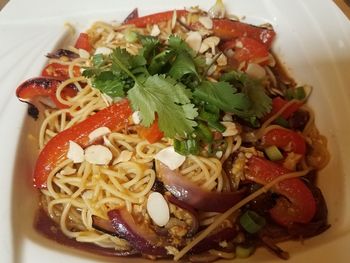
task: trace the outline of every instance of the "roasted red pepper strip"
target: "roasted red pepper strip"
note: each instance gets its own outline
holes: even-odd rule
[[[36,78],[30,79],[24,82],[17,88],[16,93],[17,97],[22,101],[32,101],[36,97],[41,96],[45,97],[49,97],[56,106],[58,108],[67,108],[67,105],[62,104],[57,100],[56,93],[57,88],[62,82],[62,80],[54,78],[44,77],[40,77]],[[72,97],[76,95],[77,91],[74,85],[68,85],[63,89],[61,94],[63,98]]]
[[[174,10],[170,10],[172,11],[167,11],[153,14],[128,20],[125,24],[133,24],[137,27],[145,27],[149,24],[157,24],[161,22],[167,21],[172,19]],[[176,10],[177,16],[178,17],[185,16],[188,12],[189,11],[183,10]]]
[[[138,133],[141,138],[145,138],[149,143],[154,143],[158,141],[164,137],[164,133],[159,129],[157,118],[150,127],[148,127],[140,126],[137,131],[138,131]]]
[[[44,68],[41,74],[41,76],[46,77],[52,77],[64,80],[69,78],[69,74],[68,70],[69,66],[58,63],[50,63]],[[74,77],[77,77],[81,75],[80,72],[80,67],[74,65],[73,70]]]
[[[288,103],[288,101],[280,97],[274,97],[272,101],[272,109],[270,113],[264,118],[266,119],[277,113],[280,110]],[[280,116],[284,118],[285,119],[287,119],[303,105],[303,102],[301,101],[295,101],[282,112]]]
[[[260,42],[252,38],[246,37],[240,37],[236,39],[224,42],[221,46],[221,49],[224,51],[228,49],[230,49],[234,50],[234,53],[233,58],[235,59],[239,62],[255,60],[257,59],[266,58],[265,63],[268,61],[268,57],[269,53],[268,50],[265,45],[264,45]]]
[[[297,178],[292,178],[280,182],[273,187],[273,191],[284,196],[278,199],[276,204],[269,212],[274,221],[281,225],[286,226],[295,223],[307,223],[311,221],[315,214],[316,210],[316,202],[309,188],[305,185],[301,179]],[[253,156],[247,162],[246,178],[257,183],[264,185],[272,181],[280,176],[290,172],[289,170],[275,163],[259,157]]]
[[[42,188],[46,187],[46,182],[49,175],[60,159],[64,157],[67,153],[69,145],[69,141],[73,141],[75,142],[84,148],[89,145],[89,140],[88,136],[91,132],[100,127],[107,127],[113,131],[119,130],[125,127],[128,123],[128,118],[132,115],[132,111],[127,100],[124,100],[117,104],[114,104],[100,111],[81,122],[61,132],[51,139],[45,146],[40,153],[35,166],[33,182],[36,188]]]
[[[213,27],[214,35],[218,36],[222,40],[231,40],[240,37],[247,37],[252,38],[256,40],[265,45],[268,51],[269,50],[276,34],[274,30],[261,27],[259,27],[244,23],[227,19],[213,19]]]
[[[304,155],[306,151],[306,144],[304,138],[298,133],[291,130],[280,128],[276,128],[267,132],[267,133],[263,135],[262,140],[262,145],[265,146],[270,146],[274,145],[282,149],[287,152],[295,152],[293,153]]]
[[[79,49],[83,49],[91,53],[92,47],[90,43],[88,34],[84,33],[80,33],[80,34],[75,44],[75,48]]]

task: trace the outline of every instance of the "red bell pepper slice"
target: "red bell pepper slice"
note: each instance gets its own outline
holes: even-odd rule
[[[269,53],[268,50],[265,45],[264,45],[260,42],[252,38],[246,37],[240,37],[236,39],[224,42],[221,46],[221,49],[224,51],[228,49],[233,49],[234,53],[233,58],[239,62],[255,60],[256,59],[262,58],[266,58],[266,61],[268,61],[268,57]]]
[[[125,24],[133,24],[137,27],[145,27],[149,24],[157,24],[161,22],[167,21],[172,19],[173,14],[174,10],[170,10],[172,11],[167,11],[153,14],[128,20]],[[189,11],[183,10],[176,10],[177,17],[185,16],[188,12]]]
[[[141,138],[145,138],[149,143],[154,143],[158,141],[164,137],[164,133],[159,129],[157,118],[150,127],[148,127],[140,126],[137,131],[138,131],[138,133]]]
[[[271,216],[274,221],[281,225],[286,226],[296,223],[307,223],[311,221],[316,212],[316,202],[312,193],[302,180],[298,178],[292,178],[280,182],[273,187],[273,191],[283,196],[277,200],[276,205],[269,211]],[[247,179],[263,185],[267,184],[280,176],[290,172],[289,170],[278,164],[259,157],[253,156],[247,161],[246,175]]]
[[[265,134],[262,137],[262,145],[265,146],[270,146],[274,145],[282,149],[287,152],[295,152],[293,153],[304,155],[306,152],[306,144],[304,138],[298,133],[294,131],[286,129],[280,128],[276,128],[269,131]]]
[[[64,79],[64,80],[69,78],[69,75],[68,70],[69,66],[58,63],[49,63],[42,71],[41,76],[46,77],[52,77],[60,79]],[[74,77],[78,77],[81,75],[80,72],[80,67],[78,66],[73,66],[73,73]]]
[[[132,112],[128,100],[124,100],[119,103],[114,104],[100,111],[81,122],[61,132],[51,139],[45,146],[40,153],[35,166],[33,182],[36,188],[45,188],[47,179],[50,173],[61,158],[63,158],[67,153],[69,145],[69,141],[73,141],[83,147],[87,147],[89,144],[89,140],[88,136],[91,132],[100,127],[108,127],[110,130],[115,131],[122,129],[128,124],[128,119]]]
[[[274,97],[272,101],[272,108],[271,112],[264,118],[266,119],[277,113],[279,111],[288,103],[288,101],[280,97]],[[287,119],[303,105],[303,102],[301,101],[295,101],[282,112],[280,116],[284,118],[285,119]]]
[[[214,35],[218,36],[222,40],[231,40],[240,37],[248,37],[254,39],[259,42],[264,44],[268,51],[271,47],[273,41],[276,34],[274,30],[255,26],[237,21],[233,21],[228,19],[213,19],[213,27]]]
[[[84,33],[80,33],[80,34],[75,44],[75,48],[79,49],[83,49],[87,51],[87,52],[91,52],[92,48],[92,47],[90,43],[88,34]]]
[[[56,93],[57,88],[62,82],[62,80],[54,78],[44,77],[39,77],[37,78],[33,78],[28,80],[24,82],[17,88],[16,93],[17,97],[22,101],[33,101],[33,99],[39,96],[45,97],[49,97],[56,106],[58,108],[67,108],[68,106],[61,103],[57,100]],[[62,97],[65,98],[69,97],[73,97],[77,94],[77,90],[76,90],[74,85],[67,85],[62,91]]]

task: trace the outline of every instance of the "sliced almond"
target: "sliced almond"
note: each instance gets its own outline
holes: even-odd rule
[[[134,113],[133,111],[132,118],[133,123],[137,125],[141,123],[142,119],[141,112],[139,111],[135,111]]]
[[[199,50],[199,53],[203,54],[205,52],[210,48],[209,45],[203,42],[202,41],[201,46]]]
[[[78,144],[73,141],[70,140],[69,143],[69,148],[67,154],[67,158],[73,161],[73,163],[80,163],[84,161],[84,151],[82,147]]]
[[[213,22],[211,18],[207,16],[201,16],[203,17],[199,17],[199,22],[207,29],[212,29],[213,27]]]
[[[249,63],[245,72],[252,77],[259,79],[261,79],[265,77],[266,73],[265,69],[261,66],[259,64],[253,63]]]
[[[217,151],[215,154],[215,155],[219,160],[223,155],[223,151]]]
[[[100,54],[104,55],[108,55],[112,53],[112,49],[111,49],[107,47],[99,47],[95,50],[94,55]]]
[[[227,113],[223,116],[222,120],[225,122],[232,122],[233,120],[233,118],[231,114]]]
[[[186,159],[186,157],[176,152],[173,146],[170,146],[160,151],[155,155],[155,159],[158,160],[167,166],[172,170],[174,170],[181,166],[184,162]]]
[[[190,31],[187,36],[187,37],[185,41],[197,54],[201,46],[202,42],[202,37],[199,32]]]
[[[113,157],[111,152],[107,147],[100,145],[92,145],[85,149],[85,158],[89,163],[99,165],[106,165],[111,161],[112,157]]]
[[[220,40],[220,38],[215,36],[210,36],[212,37],[205,38],[203,41],[203,43],[209,46],[212,50],[212,54],[215,54],[215,47],[219,44]]]
[[[78,52],[80,57],[85,59],[89,59],[90,57],[89,51],[88,53],[87,51],[83,49],[79,49]]]
[[[150,35],[155,37],[159,35],[161,32],[157,24],[154,24],[150,33]]]
[[[173,14],[171,22],[171,29],[173,30],[175,27],[177,19],[177,13],[175,9],[173,12]]]
[[[217,68],[217,66],[215,65],[213,65],[208,69],[207,74],[209,76],[213,74]]]
[[[91,142],[92,142],[112,132],[111,131],[108,127],[100,127],[98,128],[93,131],[88,135],[90,143]]]
[[[235,124],[236,123],[230,122],[222,122],[220,123],[226,127],[226,130],[221,134],[225,137],[237,135],[239,131],[238,130]]]
[[[127,150],[123,150],[119,155],[117,158],[117,159],[114,160],[113,165],[124,162],[130,161],[132,157],[133,153],[133,152]]]
[[[170,213],[168,204],[165,199],[160,193],[156,192],[152,192],[148,197],[147,202],[147,212],[148,214],[155,224],[161,227],[165,226],[168,222],[170,218]]]
[[[227,57],[222,53],[218,58],[216,62],[217,62],[218,66],[226,66],[227,64]]]

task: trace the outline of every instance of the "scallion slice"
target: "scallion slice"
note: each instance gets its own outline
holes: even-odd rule
[[[237,246],[235,250],[237,258],[248,258],[254,251],[254,247],[249,247]]]
[[[265,152],[268,158],[272,161],[278,161],[283,159],[284,157],[278,148],[279,147],[277,147],[273,145],[274,146],[270,146],[264,149]]]
[[[241,225],[248,233],[252,234],[256,233],[260,230],[265,226],[266,222],[265,218],[261,216],[255,212],[250,210],[248,210],[240,217],[239,221]]]

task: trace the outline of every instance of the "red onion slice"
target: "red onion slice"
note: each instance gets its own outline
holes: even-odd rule
[[[246,194],[246,190],[241,190],[234,192],[213,192],[207,191],[196,185],[174,170],[169,169],[168,167],[161,163],[159,163],[158,167],[158,171],[164,183],[167,190],[171,193],[179,200],[194,208],[202,211],[211,212],[224,212],[231,207],[240,201]]]
[[[127,240],[130,244],[144,255],[147,255],[159,257],[163,257],[167,256],[167,252],[165,248],[165,241],[146,225],[141,223],[136,222],[133,216],[124,208],[115,209],[108,212],[108,215],[114,228],[119,236]]]

